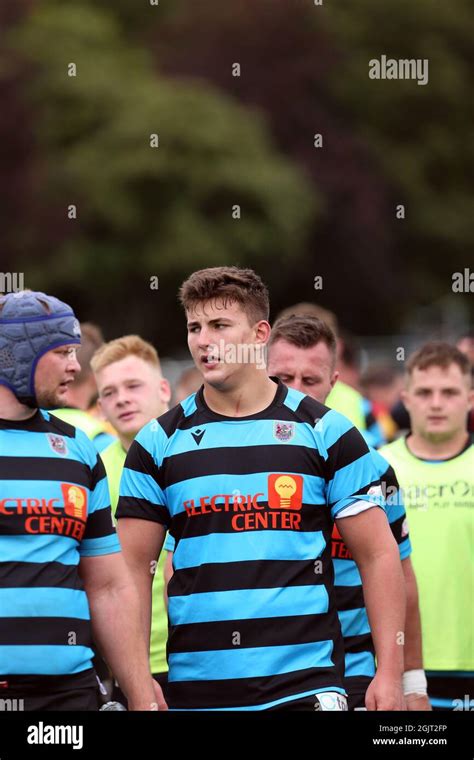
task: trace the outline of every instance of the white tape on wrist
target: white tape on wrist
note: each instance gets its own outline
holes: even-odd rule
[[[404,695],[412,694],[413,693],[425,695],[427,694],[427,682],[424,670],[422,668],[417,670],[406,671],[403,675],[403,689]]]

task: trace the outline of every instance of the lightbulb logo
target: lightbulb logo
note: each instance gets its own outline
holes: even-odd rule
[[[268,480],[268,499],[269,507],[273,509],[281,509],[300,510],[302,506],[303,476],[299,475],[277,474],[271,474]]]
[[[63,483],[61,486],[63,494],[65,506],[65,512],[75,518],[82,520],[86,520],[87,504],[87,493],[85,489],[76,485]]]
[[[276,491],[280,497],[280,508],[290,508],[291,498],[296,491],[296,484],[293,478],[289,476],[281,476],[276,479],[274,486]]]

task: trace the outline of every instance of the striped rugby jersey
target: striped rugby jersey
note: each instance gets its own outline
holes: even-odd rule
[[[201,390],[141,430],[128,453],[122,478],[117,516],[155,521],[168,527],[175,541],[174,574],[169,584],[168,699],[171,709],[260,709],[328,689],[343,692],[343,646],[335,604],[331,541],[332,521],[349,509],[357,510],[383,504],[373,459],[361,435],[345,417],[278,381],[275,398],[269,407],[258,414],[237,418],[226,417],[209,410]]]
[[[88,601],[78,571],[80,558],[119,552],[120,547],[112,521],[107,483],[103,465],[93,445],[83,432],[40,409],[31,419],[20,422],[0,420],[0,680],[11,686],[65,688],[73,679],[76,684],[93,683],[90,616]]]
[[[336,603],[344,641],[345,655],[345,671],[344,686],[349,694],[364,694],[375,674],[375,653],[367,613],[365,606],[361,579],[357,565],[341,537],[335,523],[332,536],[332,553],[335,576]],[[381,481],[387,515],[393,535],[398,545],[401,561],[410,556],[412,550],[410,542],[406,515],[402,497],[394,470],[379,452],[371,448],[370,451],[379,477]]]
[[[332,533],[332,553],[335,578],[335,598],[344,641],[345,659],[345,669],[344,686],[348,694],[365,694],[370,682],[375,674],[375,653],[364,599],[361,579],[357,566],[343,540],[335,522]],[[370,448],[372,456],[381,481],[387,515],[391,529],[398,546],[401,560],[410,556],[412,550],[410,541],[406,516],[399,484],[393,469],[377,450]],[[175,541],[168,533],[164,545],[165,550],[174,552]]]

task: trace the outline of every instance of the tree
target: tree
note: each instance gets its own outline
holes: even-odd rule
[[[393,328],[411,305],[435,300],[446,292],[453,267],[461,272],[474,239],[471,179],[473,169],[471,88],[474,22],[471,0],[454,0],[448,5],[432,0],[398,0],[326,3],[319,8],[310,2],[275,3],[270,0],[241,0],[238,4],[209,0],[204,4],[190,4],[156,28],[153,49],[158,63],[168,75],[204,77],[247,104],[264,109],[279,147],[305,168],[323,199],[323,210],[305,255],[305,266],[294,270],[284,285],[309,297],[311,287],[306,272],[326,275],[321,301],[336,309],[348,327],[361,331]],[[426,87],[412,81],[373,81],[368,76],[369,60],[384,53],[399,58],[430,58],[430,80]],[[241,61],[244,75],[234,80],[229,75],[229,60]],[[324,148],[314,150],[312,137],[315,132],[323,135]],[[405,204],[405,220],[396,219],[396,206]],[[285,290],[280,288],[278,299],[288,302]],[[373,314],[381,312],[385,318],[374,323]]]
[[[110,319],[110,307],[127,300],[125,326],[142,326],[153,319],[157,306],[156,294],[150,293],[150,277],[158,276],[160,283],[178,280],[194,267],[232,263],[274,266],[276,259],[290,256],[296,261],[317,208],[317,198],[305,176],[275,151],[262,115],[244,107],[205,84],[170,81],[154,72],[147,51],[126,43],[112,14],[78,2],[71,7],[52,1],[37,8],[16,31],[12,44],[35,68],[30,87],[24,93],[36,111],[37,165],[42,177],[42,195],[57,237],[51,251],[44,248],[34,264],[29,250],[23,256],[29,282],[44,288],[70,288],[74,297],[99,319]],[[159,305],[167,302],[160,291]],[[97,305],[98,291],[104,299]]]

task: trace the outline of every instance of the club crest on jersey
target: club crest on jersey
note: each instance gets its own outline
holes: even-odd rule
[[[68,452],[67,445],[65,440],[62,436],[49,433],[48,432],[47,436],[49,444],[51,448],[54,452],[60,456],[66,456]]]
[[[295,434],[295,422],[286,422],[275,420],[273,428],[273,435],[275,439],[279,441],[286,442],[292,440]]]

